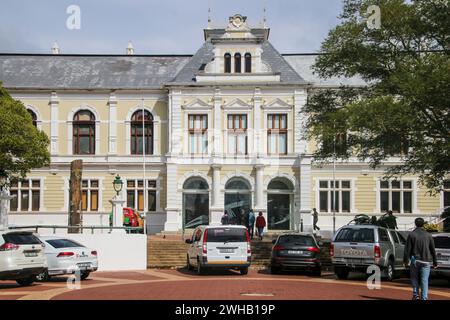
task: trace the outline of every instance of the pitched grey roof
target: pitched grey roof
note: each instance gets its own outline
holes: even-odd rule
[[[5,54],[0,56],[0,80],[6,88],[44,89],[146,89],[161,88],[165,83],[170,81],[189,60],[191,56],[130,56],[78,55],[11,55]]]
[[[314,73],[312,68],[318,55],[319,54],[286,54],[288,55],[283,55],[284,59],[290,64],[295,71],[299,74],[309,83],[310,83],[315,87],[338,87],[342,85],[351,86],[363,86],[367,83],[362,79],[358,77],[347,78],[339,77],[334,77],[325,79],[320,77]]]
[[[296,84],[305,84],[306,82],[285,60],[282,56],[268,41],[264,41],[262,45],[262,61],[269,65],[273,73],[274,72],[281,73],[281,83]],[[192,58],[182,69],[170,84],[194,84],[196,75],[203,66],[211,62],[214,56],[213,49],[213,45],[210,41],[206,41]]]

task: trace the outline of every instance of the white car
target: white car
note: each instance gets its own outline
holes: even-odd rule
[[[246,227],[235,225],[223,225],[221,226],[203,226],[199,227],[195,230],[191,239],[187,239],[186,243],[190,244],[187,255],[187,267],[190,271],[195,267],[198,274],[202,274],[207,269],[211,268],[238,269],[244,275],[248,273],[248,268],[251,263],[251,251],[250,238]]]
[[[48,269],[40,274],[37,278],[40,281],[47,281],[51,276],[73,274],[79,269],[81,280],[85,280],[91,272],[96,271],[98,267],[97,251],[93,249],[88,248],[81,244],[73,240],[67,238],[54,236],[39,236],[40,240],[45,243],[45,255],[47,259]]]
[[[14,280],[20,285],[24,286],[32,284],[36,280],[36,276],[46,271],[47,266],[44,251],[44,245],[32,232],[16,231],[11,231],[5,230],[0,232],[0,280]]]

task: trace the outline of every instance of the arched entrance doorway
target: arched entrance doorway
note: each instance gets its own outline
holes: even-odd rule
[[[199,177],[193,177],[186,180],[183,186],[183,226],[185,229],[194,228],[200,225],[209,225],[209,187],[207,182],[203,179]]]
[[[290,221],[293,201],[294,191],[294,187],[292,184],[292,182],[287,179],[283,178],[275,178],[268,184],[267,199],[268,221],[268,229],[273,230],[287,230],[291,229],[291,225]]]
[[[251,188],[249,183],[245,179],[239,178],[232,178],[226,183],[225,190],[225,211],[227,211],[233,223],[245,225],[245,220],[249,211],[252,207],[251,206]]]

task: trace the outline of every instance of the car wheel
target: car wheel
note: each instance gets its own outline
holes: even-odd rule
[[[90,273],[91,272],[82,272],[80,276],[81,280],[85,280],[89,277]]]
[[[35,275],[30,277],[21,279],[17,279],[16,282],[21,286],[28,286],[32,284],[36,279]]]
[[[244,267],[246,268],[241,268],[240,270],[240,274],[243,275],[247,275],[248,273],[248,267]]]
[[[321,268],[319,267],[317,267],[312,270],[312,275],[315,276],[320,277],[321,275]]]
[[[191,271],[193,269],[191,263],[190,265],[189,255],[187,255],[186,263],[187,269],[187,270]]]
[[[395,278],[395,271],[394,264],[392,260],[389,260],[388,264],[385,268],[385,279],[388,281],[393,281]]]
[[[47,271],[43,271],[43,272],[39,274],[36,276],[36,280],[42,282],[48,281],[50,278],[50,277]]]
[[[280,274],[281,271],[280,268],[271,266],[270,269],[270,273],[273,274]]]
[[[335,273],[338,279],[342,280],[346,280],[348,278],[349,272],[348,268],[342,267],[339,267],[335,268]]]

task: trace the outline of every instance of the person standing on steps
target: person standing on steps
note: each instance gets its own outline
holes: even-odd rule
[[[321,229],[317,226],[318,220],[318,213],[316,209],[317,208],[313,208],[313,214],[312,212],[313,218],[313,228],[314,232],[315,230],[319,230]]]
[[[257,218],[256,219],[256,226],[260,240],[264,239],[263,238],[264,233],[264,229],[266,225],[266,221],[264,217],[262,212],[260,211]]]
[[[428,283],[431,266],[436,269],[437,265],[437,258],[435,250],[434,241],[430,233],[427,232],[423,227],[425,223],[423,218],[415,218],[415,224],[416,228],[408,236],[404,252],[403,261],[405,265],[410,264],[410,277],[413,290],[413,300],[428,300]],[[419,289],[421,289],[420,296],[419,293]]]
[[[224,214],[221,219],[221,223],[222,225],[226,225],[230,224],[230,221],[227,211],[225,211]]]
[[[247,227],[251,238],[253,241],[254,232],[255,216],[255,215],[252,209],[250,209],[248,213],[247,222]]]

